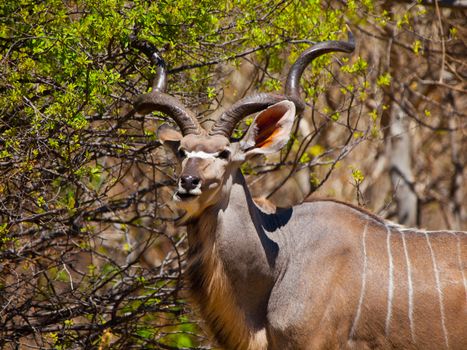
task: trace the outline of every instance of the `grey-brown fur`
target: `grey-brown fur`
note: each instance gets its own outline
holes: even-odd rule
[[[214,156],[201,159],[195,157],[182,160],[181,174],[197,175],[206,187],[198,197],[178,200],[178,206],[187,211],[183,220],[188,226],[189,248],[187,277],[193,296],[208,327],[219,344],[226,349],[387,349],[395,348],[416,349],[464,349],[467,345],[466,291],[463,265],[467,259],[467,234],[450,232],[425,232],[402,228],[354,206],[330,200],[316,200],[271,214],[264,213],[254,204],[238,166],[258,150],[250,146],[261,132],[256,124],[257,116],[243,143],[230,144],[221,136],[180,136],[179,149],[215,154],[227,148],[231,153],[231,159],[219,159]],[[283,143],[284,132],[269,131],[278,137],[266,145],[270,152]],[[287,123],[280,121],[276,124],[287,128]],[[289,112],[283,118],[291,117]]]
[[[291,131],[296,110],[301,108],[296,95],[289,101],[286,96],[257,95],[244,101],[254,107],[237,104],[225,113],[226,123],[213,133],[197,129],[199,125],[195,120],[181,126],[182,134],[167,127],[159,128],[158,138],[177,154],[181,169],[174,202],[185,213],[178,223],[187,225],[189,245],[187,276],[193,298],[209,330],[219,345],[228,349],[467,349],[467,287],[465,266],[467,259],[467,232],[428,232],[403,228],[353,206],[333,201],[314,201],[270,214],[263,213],[253,202],[239,168],[242,163],[255,155],[274,153],[285,145]],[[241,142],[229,142],[228,135],[239,118],[261,109]],[[174,114],[179,125],[192,115],[183,112],[181,117],[171,109],[154,104],[154,109]],[[288,86],[296,86],[305,65],[299,64]],[[319,46],[321,53],[334,46],[333,41]],[[354,48],[351,42],[349,46],[337,45],[343,52]]]
[[[388,261],[386,242],[386,224],[361,210],[331,201],[315,201],[271,215],[264,214],[253,204],[240,173],[232,174],[232,184],[227,207],[210,208],[202,217],[189,225],[190,240],[194,240],[195,254],[190,254],[188,277],[203,315],[221,345],[227,349],[249,349],[248,337],[264,329],[267,341],[258,348],[279,349],[363,349],[367,348],[446,349],[439,309],[439,299],[428,249],[425,242],[424,234],[414,231],[399,232],[396,227],[389,228],[394,235],[394,298],[389,334],[386,334],[385,323],[387,315]],[[455,248],[459,239],[462,245],[462,262],[467,260],[467,235],[463,233],[440,233],[429,233],[437,252],[443,288],[449,344],[451,349],[465,349],[467,345],[466,295]],[[210,270],[202,265],[204,245],[215,246],[217,263],[224,267],[224,281],[232,291],[236,318],[228,318],[229,323],[222,323],[223,307],[205,309],[208,286],[198,282],[209,280]],[[415,339],[412,339],[407,300],[408,296],[406,264],[400,234],[405,234],[411,257],[413,270]],[[368,224],[367,240],[368,270],[362,311],[353,335],[351,331],[354,323],[361,291],[363,253],[361,245],[361,235]],[[207,219],[213,227],[201,233],[197,224]],[[239,332],[235,325],[243,321],[246,329]]]

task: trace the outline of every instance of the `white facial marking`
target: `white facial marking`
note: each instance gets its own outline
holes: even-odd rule
[[[199,195],[202,193],[201,188],[201,184],[199,184],[194,188],[190,190],[187,190],[180,185],[182,184],[178,184],[177,190],[177,194],[178,193],[184,194],[189,193],[193,195]]]
[[[366,286],[367,261],[366,240],[367,231],[368,223],[367,223],[364,228],[362,236],[362,243],[363,263],[362,276],[361,291],[358,305],[356,314],[353,323],[352,328],[350,333],[350,337],[353,338],[357,327],[360,316],[364,298]]]
[[[430,252],[435,276],[436,286],[438,292],[440,312],[441,318],[441,323],[444,336],[445,340],[446,347],[449,348],[448,334],[447,329],[445,323],[445,316],[443,299],[443,295],[441,287],[440,278],[440,273],[437,264],[434,252],[427,232],[424,232]]]
[[[219,154],[221,152],[216,152],[212,153],[201,151],[192,151],[188,152],[187,150],[186,155],[187,158],[192,158],[211,159],[216,158]]]

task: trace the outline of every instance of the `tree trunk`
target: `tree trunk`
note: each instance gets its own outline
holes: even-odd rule
[[[419,224],[418,205],[418,199],[414,189],[411,156],[411,142],[408,127],[409,122],[405,113],[397,102],[393,102],[391,107],[390,122],[390,142],[388,143],[389,167],[397,205],[397,215],[399,223],[408,226],[415,226]]]

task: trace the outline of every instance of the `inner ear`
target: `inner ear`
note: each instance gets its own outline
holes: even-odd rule
[[[256,121],[256,128],[257,132],[255,134],[255,146],[260,148],[267,147],[272,144],[273,140],[282,129],[277,125],[281,119],[286,111],[281,108],[269,108],[262,113],[257,116]]]
[[[240,144],[243,151],[249,154],[264,154],[276,152],[282,148],[288,141],[292,128],[295,115],[295,105],[290,101],[286,100],[273,105],[258,114],[250,126],[248,131]]]

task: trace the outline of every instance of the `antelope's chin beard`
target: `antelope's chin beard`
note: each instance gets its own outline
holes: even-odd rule
[[[185,212],[182,215],[177,221],[178,225],[182,225],[193,219],[199,217],[205,209],[213,204],[217,191],[209,191],[203,192],[200,190],[197,189],[189,191],[180,191],[178,190],[174,193],[173,198],[172,206],[177,209]]]
[[[191,219],[195,217],[199,214],[201,207],[201,190],[197,188],[192,190],[188,191],[180,187],[174,194],[172,198],[173,199],[172,206],[177,209],[183,211],[182,215],[177,221],[177,225],[183,225]]]

